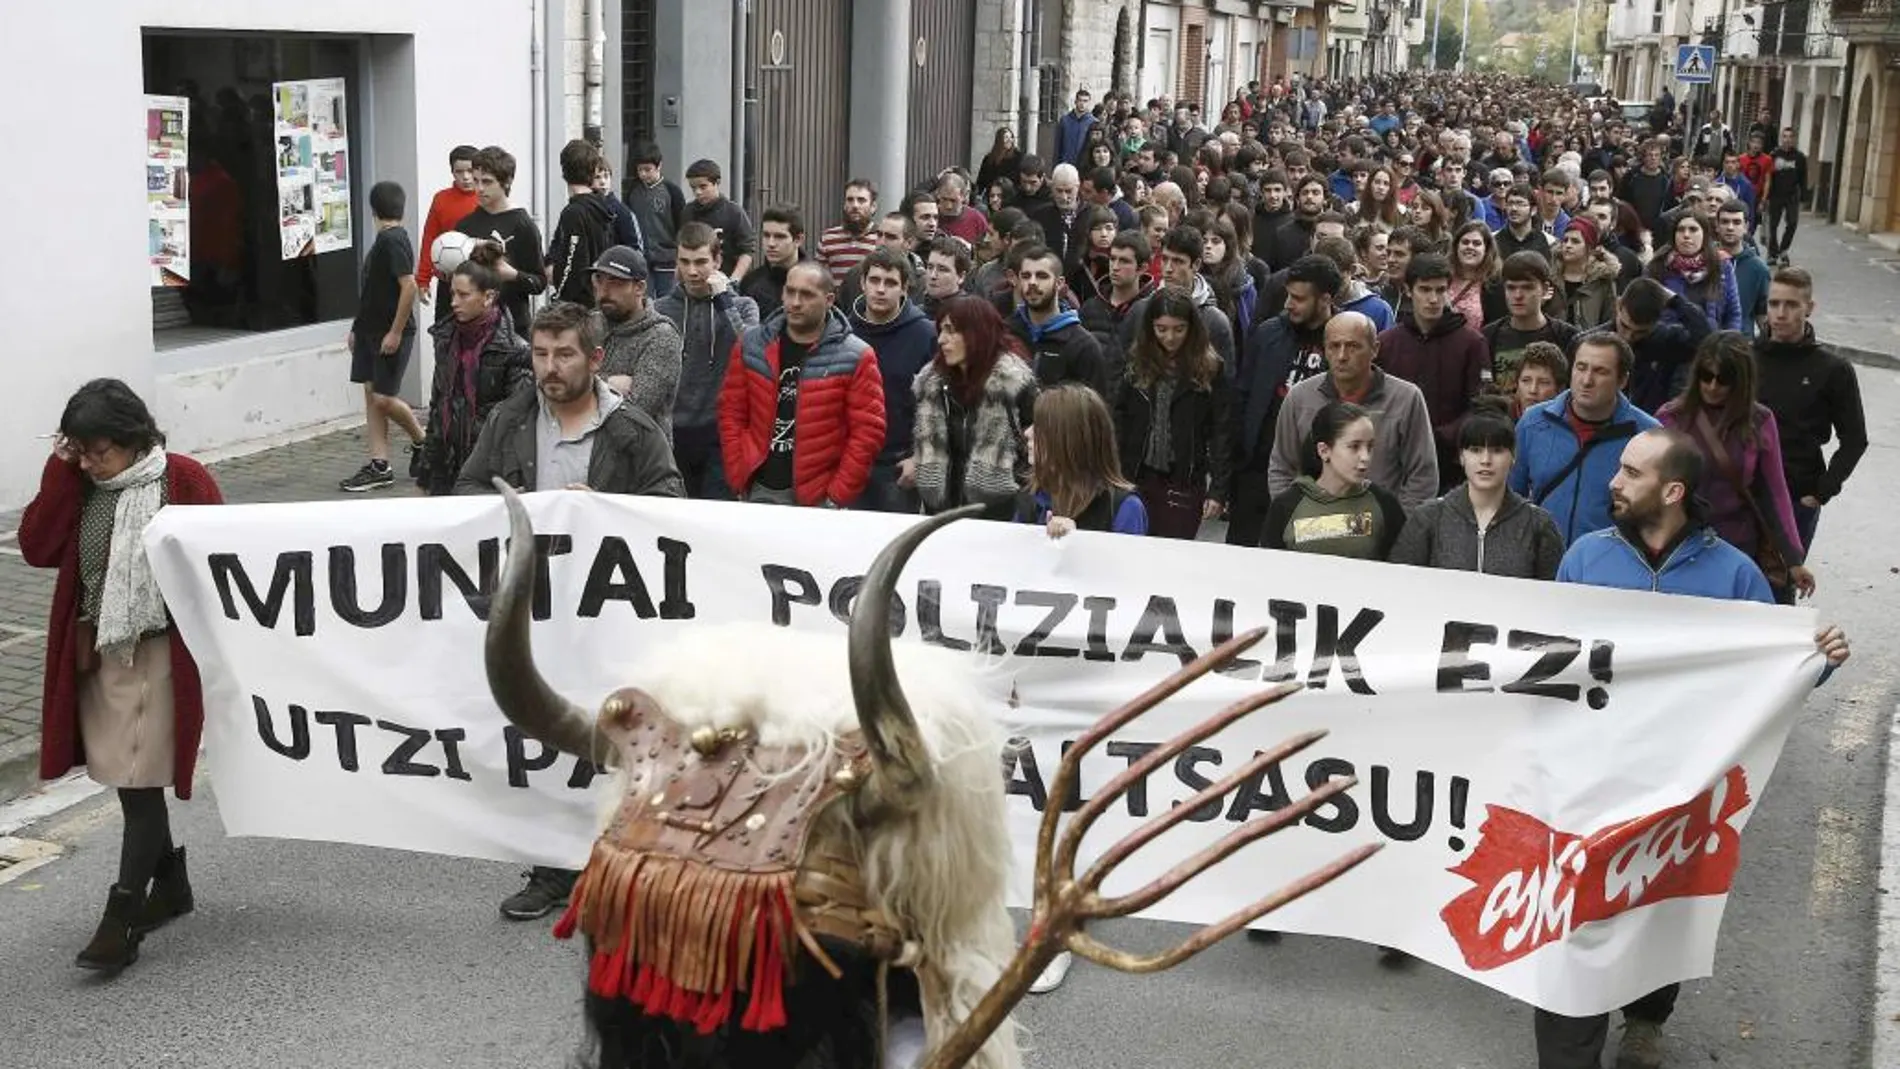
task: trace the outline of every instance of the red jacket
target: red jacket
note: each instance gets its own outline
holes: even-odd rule
[[[793,491],[799,505],[852,505],[866,487],[872,466],[885,441],[885,410],[881,375],[874,350],[851,332],[845,316],[833,308],[819,340],[807,356],[799,374],[793,459]],[[734,346],[717,405],[723,462],[730,485],[743,499],[767,454],[777,413],[781,334],[786,322],[782,313],[747,331]]]
[[[426,295],[434,276],[432,257],[433,242],[440,235],[451,230],[478,207],[479,194],[475,191],[464,192],[453,185],[435,193],[424,224],[416,272],[417,287]]]
[[[22,556],[30,566],[59,568],[47,631],[43,695],[40,776],[51,780],[86,762],[77,723],[77,678],[73,669],[80,596],[78,528],[87,480],[76,465],[49,456],[38,494],[23,512],[17,537]],[[170,633],[174,711],[176,721],[173,790],[179,799],[189,799],[204,720],[201,684],[195,663],[175,627]],[[201,464],[185,455],[167,454],[167,505],[213,505],[223,503],[217,483]]]

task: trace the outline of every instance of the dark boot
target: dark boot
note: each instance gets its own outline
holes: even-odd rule
[[[110,889],[104,915],[90,943],[77,955],[75,963],[80,968],[116,973],[137,961],[140,936],[134,925],[144,904],[144,894],[139,890],[129,889],[115,885]]]
[[[161,856],[151,887],[135,926],[139,934],[143,935],[164,925],[174,918],[193,912],[194,900],[187,873],[185,848],[179,847]]]

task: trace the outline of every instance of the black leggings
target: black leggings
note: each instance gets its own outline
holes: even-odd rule
[[[174,848],[163,788],[118,788],[124,819],[124,825],[118,886],[129,889],[142,889],[154,875],[162,858]]]

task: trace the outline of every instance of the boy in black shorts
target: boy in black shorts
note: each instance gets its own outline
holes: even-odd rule
[[[373,185],[368,200],[376,224],[377,236],[366,260],[358,311],[346,341],[352,355],[351,382],[364,384],[369,462],[339,485],[346,492],[364,492],[392,485],[395,478],[389,463],[389,423],[393,420],[410,436],[412,455],[423,440],[424,430],[399,392],[414,346],[416,326],[412,315],[418,292],[414,271],[416,256],[411,239],[402,224],[407,195],[399,184],[386,181]]]

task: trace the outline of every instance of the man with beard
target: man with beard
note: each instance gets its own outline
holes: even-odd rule
[[[1327,204],[1327,182],[1322,176],[1310,174],[1296,183],[1292,213],[1272,230],[1266,242],[1265,255],[1261,257],[1273,271],[1282,270],[1310,251],[1317,223]]]
[[[1663,167],[1663,147],[1660,141],[1651,141],[1641,145],[1639,167],[1624,175],[1621,186],[1616,191],[1617,197],[1631,205],[1645,228],[1657,234],[1664,212],[1674,206],[1674,197],[1671,191],[1671,176]],[[1658,233],[1655,241],[1659,248],[1664,246],[1664,239]]]
[[[1082,325],[1077,311],[1061,302],[1059,292],[1063,277],[1062,263],[1053,250],[1045,246],[1023,250],[1017,272],[1017,295],[1019,303],[1015,313],[1006,319],[1009,328],[1024,344],[1040,385],[1045,389],[1063,382],[1077,382],[1090,387],[1106,399],[1110,392],[1100,343]]]
[[[742,294],[752,298],[759,307],[761,318],[768,318],[780,308],[780,294],[790,268],[806,259],[803,249],[804,229],[802,219],[796,211],[788,207],[776,206],[765,210],[761,215],[760,228],[762,263],[747,275],[740,288]]]
[[[655,308],[678,328],[682,341],[682,365],[672,419],[675,456],[689,496],[701,499],[729,500],[733,493],[725,478],[718,434],[717,404],[729,360],[742,333],[761,322],[757,306],[751,298],[735,294],[725,276],[717,270],[718,238],[704,223],[688,223],[678,231],[675,250],[678,286],[656,302]]]
[[[599,316],[578,304],[558,301],[535,316],[530,331],[535,390],[519,390],[498,405],[482,431],[455,484],[457,494],[492,494],[497,476],[521,492],[573,490],[679,498],[685,494],[664,433],[650,417],[612,391],[597,377],[604,359]],[[564,906],[578,874],[574,871],[535,866],[524,888],[502,901],[501,914],[511,920],[534,920]]]
[[[1083,302],[1079,314],[1082,324],[1100,343],[1105,362],[1105,375],[1111,392],[1105,398],[1113,411],[1126,365],[1127,352],[1120,340],[1120,328],[1133,307],[1153,293],[1156,287],[1144,270],[1151,258],[1149,243],[1140,230],[1122,230],[1111,242],[1108,259],[1107,289],[1100,289]]]
[[[595,306],[605,321],[604,357],[599,373],[610,389],[653,419],[671,443],[672,417],[682,366],[682,340],[675,325],[648,302],[649,270],[640,252],[622,245],[607,249],[591,268]]]
[[[1306,255],[1293,262],[1287,270],[1285,309],[1249,335],[1235,382],[1234,410],[1238,415],[1234,488],[1230,504],[1227,543],[1237,545],[1259,546],[1262,526],[1271,498],[1266,485],[1274,428],[1283,399],[1295,384],[1325,371],[1324,325],[1334,316],[1335,302],[1344,282],[1336,263],[1324,256]]]
[[[1556,581],[1638,591],[1774,604],[1774,596],[1758,565],[1743,552],[1719,537],[1708,523],[1698,493],[1704,479],[1704,459],[1693,438],[1678,429],[1651,429],[1636,435],[1625,445],[1607,489],[1614,525],[1574,540],[1559,566]],[[1609,1014],[1570,1018],[1538,1008],[1533,1016],[1539,1069],[1597,1069],[1608,1036]],[[1615,1065],[1629,1069],[1660,1069],[1663,1063],[1659,1030],[1675,1008],[1680,985],[1671,983],[1623,1007],[1624,1027]],[[1827,625],[1814,632],[1815,647],[1826,663],[1816,687],[1850,657],[1849,640],[1838,626]]]
[[[1260,182],[1259,200],[1254,210],[1253,239],[1252,254],[1267,264],[1270,270],[1280,270],[1287,265],[1274,262],[1273,240],[1277,231],[1293,214],[1288,202],[1288,185],[1286,173],[1278,168],[1268,169]]]
[[[728,480],[741,499],[756,503],[842,508],[858,503],[886,434],[882,380],[874,350],[851,332],[846,316],[835,305],[835,288],[828,270],[808,261],[794,266],[786,278],[781,313],[746,331],[732,353],[718,403],[720,443]]]
[[[921,504],[915,489],[915,460],[912,453],[917,403],[911,384],[932,358],[936,342],[936,326],[909,298],[911,261],[892,249],[877,249],[859,266],[863,295],[846,311],[854,334],[873,348],[882,380],[886,433],[860,507],[879,511],[916,514]],[[955,246],[956,238],[940,237],[937,244]],[[932,248],[932,261],[943,255]]]
[[[872,229],[877,216],[878,193],[875,183],[868,179],[856,178],[849,181],[844,190],[842,219],[839,224],[825,229],[819,237],[817,259],[831,271],[834,284],[842,285],[845,278],[877,245]]]

